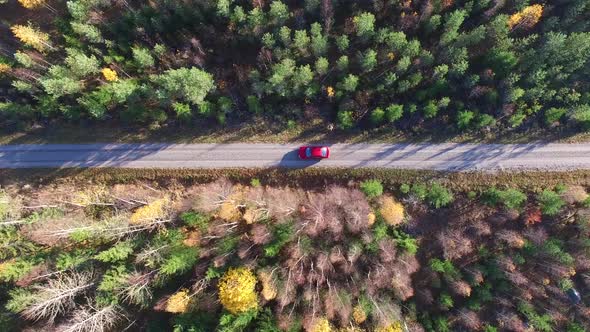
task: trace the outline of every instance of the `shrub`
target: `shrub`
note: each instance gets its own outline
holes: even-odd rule
[[[233,314],[237,314],[258,308],[257,295],[255,290],[257,279],[250,269],[242,267],[237,268],[230,268],[219,281],[218,285],[219,297],[221,303],[226,310]]]
[[[401,322],[397,321],[392,324],[385,326],[376,327],[375,332],[403,332],[404,330],[402,327],[402,326]]]
[[[133,253],[134,249],[133,243],[129,241],[124,241],[126,242],[121,242],[108,249],[97,254],[94,258],[102,262],[115,262],[123,260],[127,258]]]
[[[490,205],[496,205],[500,203],[505,206],[509,209],[520,209],[523,204],[527,200],[527,196],[523,193],[516,189],[508,189],[503,191],[495,188],[491,188],[485,191],[482,197],[484,202]]]
[[[204,231],[207,229],[209,221],[209,217],[201,213],[193,211],[189,211],[182,214],[181,214],[180,218],[183,222],[187,226],[196,228],[202,231]]]
[[[339,111],[337,116],[338,118],[338,124],[340,128],[346,130],[346,129],[350,129],[354,127],[354,121],[352,111]]]
[[[475,116],[474,112],[468,111],[459,111],[457,115],[457,127],[462,130],[464,130],[468,128]]]
[[[445,310],[448,310],[454,307],[454,302],[452,298],[449,294],[445,293],[443,293],[442,295],[441,293],[440,299],[439,299],[441,307]]]
[[[329,321],[325,318],[319,318],[313,325],[313,329],[312,327],[311,332],[330,332],[334,331]]]
[[[400,192],[404,194],[408,194],[409,193],[411,188],[409,184],[403,183],[405,184],[400,185]]]
[[[248,106],[248,110],[253,113],[256,114],[261,114],[263,110],[263,106],[262,105],[257,97],[253,95],[249,95],[246,99],[246,102]]]
[[[559,123],[560,119],[566,114],[566,109],[562,108],[551,108],[545,111],[545,122],[547,125],[551,125],[557,123]]]
[[[187,289],[182,289],[175,293],[168,298],[166,305],[165,311],[172,313],[184,313],[188,311],[191,298],[190,299],[189,293]]]
[[[360,187],[360,188],[363,192],[368,198],[375,198],[383,194],[383,187],[382,183],[378,180],[373,179],[375,180],[368,180],[361,182]]]
[[[130,220],[130,224],[138,224],[149,223],[158,220],[164,219],[167,214],[167,210],[170,202],[169,202],[168,198],[163,198],[154,201],[146,205],[139,208],[131,215]]]
[[[376,108],[371,112],[370,119],[371,123],[376,126],[382,124],[385,116],[385,112],[380,108]]]
[[[392,123],[396,121],[402,117],[403,113],[403,106],[401,105],[395,104],[391,104],[386,108],[385,113],[385,117],[387,121],[387,122]]]
[[[410,192],[412,196],[413,196],[420,200],[425,200],[427,195],[428,191],[426,186],[422,184],[415,184],[413,185],[412,186]]]
[[[448,190],[444,187],[438,183],[433,183],[428,191],[426,195],[426,199],[430,204],[436,208],[444,207],[451,203],[454,199],[453,194]]]
[[[190,105],[183,103],[179,103],[175,102],[171,105],[176,114],[177,118],[183,121],[188,121],[192,116]]]
[[[264,247],[264,253],[266,257],[273,257],[277,256],[282,248],[291,240],[295,231],[291,222],[287,222],[276,225],[273,231],[273,241],[268,245]]]
[[[380,206],[379,211],[385,222],[391,226],[396,226],[402,223],[404,219],[404,208],[402,204],[396,201],[390,196],[385,196],[380,199],[379,204]]]
[[[437,115],[438,111],[438,107],[434,102],[430,102],[424,107],[423,111],[425,118],[433,118]]]
[[[545,190],[537,195],[537,199],[540,205],[542,213],[546,215],[551,216],[558,214],[561,209],[565,204],[562,198],[556,192],[549,190]]]

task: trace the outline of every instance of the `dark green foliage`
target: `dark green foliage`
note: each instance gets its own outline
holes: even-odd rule
[[[540,315],[536,313],[533,307],[523,302],[518,305],[518,310],[528,319],[529,323],[536,331],[549,332],[554,331],[552,319],[549,315],[545,314],[544,315]]]
[[[499,190],[495,188],[490,188],[483,193],[482,198],[485,203],[492,205],[503,204],[506,208],[511,209],[520,209],[527,199],[527,196],[523,193],[516,189]]]
[[[217,245],[217,251],[221,254],[226,254],[233,251],[237,246],[239,242],[239,237],[228,236],[221,238]]]
[[[18,232],[16,228],[9,227],[5,227],[0,230],[0,260],[5,260],[10,258],[17,257],[22,255],[26,255],[33,252],[37,249],[34,243],[31,242],[26,239]]]
[[[88,262],[89,260],[93,258],[93,254],[92,250],[84,249],[75,249],[74,251],[61,253],[56,257],[55,265],[58,270],[66,270],[70,269],[75,268],[83,264]]]
[[[176,102],[172,104],[172,107],[177,117],[178,118],[183,121],[189,121],[192,116],[190,105],[182,103],[178,103]]]
[[[180,218],[185,225],[196,228],[202,231],[206,231],[207,229],[210,217],[206,215],[199,212],[193,211],[189,211],[181,214]]]
[[[570,266],[574,263],[574,259],[564,248],[564,243],[557,239],[550,239],[543,243],[540,247],[535,249],[539,250],[546,255],[554,259],[563,264]]]
[[[449,200],[451,192],[442,186],[453,182],[430,182],[431,174],[417,178],[401,176],[394,181],[385,173],[363,178],[384,179],[377,193],[372,180],[362,183],[370,197],[378,197],[388,188],[397,188],[405,195],[395,197],[403,206],[409,222],[397,227],[389,226],[380,214],[377,201],[369,201],[352,188],[328,186],[330,195],[322,196],[321,188],[298,197],[287,218],[274,216],[275,208],[283,211],[281,204],[248,195],[265,193],[274,180],[261,173],[253,173],[247,178],[241,178],[240,185],[247,208],[270,209],[263,220],[251,224],[220,219],[214,212],[181,212],[178,218],[156,228],[129,233],[119,238],[97,238],[92,232],[80,232],[53,244],[37,244],[15,257],[12,251],[0,267],[0,293],[6,300],[6,308],[21,315],[13,315],[18,324],[32,325],[21,312],[50,293],[42,290],[65,284],[61,278],[80,273],[89,274],[91,284],[75,297],[73,307],[57,317],[66,321],[74,311],[89,305],[104,309],[115,305],[148,330],[203,331],[278,331],[278,325],[300,331],[311,303],[306,301],[309,278],[323,278],[326,290],[319,293],[318,312],[322,314],[334,304],[342,310],[362,309],[369,319],[363,324],[372,329],[382,310],[396,310],[394,304],[403,303],[401,318],[409,324],[420,324],[427,331],[451,331],[464,329],[465,319],[478,319],[482,330],[493,331],[504,323],[496,319],[497,314],[506,312],[541,331],[578,331],[573,321],[553,320],[548,311],[566,313],[566,306],[557,306],[541,292],[531,293],[532,299],[525,303],[521,291],[532,286],[561,293],[573,287],[583,292],[586,288],[579,278],[586,273],[581,262],[589,246],[584,236],[588,222],[575,214],[580,205],[563,205],[564,216],[575,215],[573,219],[547,218],[534,225],[522,225],[523,217],[508,222],[500,207],[534,210],[534,204],[525,204],[530,191],[491,188],[478,195],[462,186],[456,204]],[[230,268],[249,267],[257,278],[256,291],[261,300],[263,284],[276,286],[277,296],[273,301],[259,301],[259,310],[231,316],[218,307],[217,286],[220,279]],[[46,209],[22,215],[25,224],[14,226],[18,232],[5,232],[8,243],[27,242],[33,228],[71,215],[68,209]],[[191,311],[183,314],[163,313],[172,294],[179,294],[179,289],[188,292]],[[285,322],[283,314],[291,313],[292,307],[282,310],[273,303],[286,298],[295,301],[294,320]],[[552,198],[567,194],[567,185],[551,185]],[[317,231],[307,228],[316,221],[329,223],[330,227]],[[346,288],[351,277],[360,287],[354,295]],[[295,293],[284,292],[296,282],[289,279],[289,266],[297,283]],[[499,297],[514,306],[502,306],[501,311],[496,306]],[[428,209],[427,205],[448,205],[444,210]],[[375,214],[375,222],[366,226],[369,212]],[[353,227],[358,220],[364,228],[356,234]],[[89,218],[87,222],[102,225],[106,221]],[[73,207],[77,216],[84,216],[82,207]],[[303,269],[304,276],[297,276],[292,268]],[[180,197],[187,198],[179,187],[173,187]],[[337,319],[329,319],[332,325],[338,325]],[[375,288],[388,297],[376,295]],[[254,188],[244,188],[250,180]],[[116,229],[125,229],[124,224],[117,224]],[[584,320],[576,317],[575,322],[581,324]],[[259,187],[259,177],[266,184]],[[421,303],[430,299],[429,306]],[[571,183],[560,180],[553,183]]]
[[[429,260],[429,266],[433,271],[441,273],[446,277],[450,279],[456,279],[460,278],[460,274],[456,267],[452,263],[451,261],[447,260],[442,260],[436,258]]]
[[[566,114],[567,110],[563,108],[551,108],[545,111],[545,122],[549,125],[553,124],[557,122],[558,123],[562,117]]]
[[[193,313],[192,311],[188,313],[181,314],[179,315],[175,315],[173,319],[173,332],[205,332],[214,330],[217,322],[216,318],[212,315],[202,312]]]
[[[38,263],[38,260],[34,259],[18,258],[14,260],[9,262],[0,270],[0,281],[5,282],[13,282],[18,280],[24,276],[32,270],[34,266]]]
[[[238,315],[234,315],[227,313],[221,316],[217,330],[221,332],[239,332],[243,331],[255,320],[258,315],[258,311],[254,310],[249,311],[245,312]]]
[[[292,240],[295,230],[292,222],[284,222],[275,226],[273,230],[273,238],[272,242],[264,247],[264,253],[266,257],[274,257],[278,255],[280,251],[288,242]]]
[[[134,244],[130,241],[121,242],[116,244],[110,248],[97,254],[94,258],[102,262],[107,262],[111,263],[119,261],[124,260],[132,254],[134,250]]]
[[[397,246],[402,249],[413,255],[417,253],[419,248],[418,244],[416,239],[407,234],[402,231],[396,229],[394,230],[393,231],[393,237],[396,241]]]
[[[160,273],[166,276],[170,276],[188,271],[198,260],[198,249],[181,245],[180,246],[172,250],[162,263],[160,269]]]
[[[339,111],[338,114],[338,123],[340,128],[346,130],[346,129],[350,129],[354,126],[354,122],[353,115],[351,111]]]
[[[246,98],[249,111],[255,114],[261,114],[263,111],[263,107],[259,100],[256,96],[251,95]]]
[[[129,273],[124,265],[118,265],[105,272],[97,288],[99,292],[97,302],[99,302],[103,305],[114,304],[118,303],[119,299],[119,291],[125,286],[126,282],[129,277]]]
[[[452,298],[449,294],[444,293],[442,294],[441,295],[439,301],[440,306],[445,310],[449,310],[454,307],[454,302]]]
[[[313,0],[294,2],[274,1],[254,3],[220,0],[195,4],[160,1],[155,5],[138,4],[124,10],[113,10],[100,1],[69,4],[51,11],[54,19],[41,29],[49,34],[50,51],[37,55],[27,54],[27,46],[17,44],[16,62],[2,56],[3,69],[1,87],[9,93],[0,110],[0,122],[3,128],[22,130],[33,124],[51,121],[87,121],[111,125],[196,126],[212,126],[212,121],[193,121],[192,112],[214,120],[219,125],[251,125],[256,119],[279,124],[303,120],[281,111],[285,105],[323,110],[314,115],[313,128],[317,130],[335,122],[343,129],[369,130],[378,124],[397,122],[404,115],[399,107],[390,109],[387,105],[406,105],[406,116],[397,129],[411,135],[443,134],[448,137],[458,132],[445,130],[454,121],[459,130],[486,129],[492,137],[498,137],[514,128],[542,127],[550,132],[557,123],[570,132],[589,129],[588,84],[583,78],[588,69],[590,37],[586,5],[583,0],[566,2],[558,9],[545,5],[540,21],[511,28],[507,22],[512,15],[533,4],[529,1],[518,1],[505,5],[495,4],[490,0],[459,2],[432,1],[427,4],[379,1],[371,4]],[[347,99],[354,100],[356,107],[343,111],[331,106]],[[366,111],[379,108],[386,112],[383,122],[378,112],[367,122]],[[132,80],[137,88],[131,93],[122,87]],[[5,25],[22,24],[16,18],[10,17]],[[100,73],[107,68],[117,73],[114,77]],[[328,86],[334,89],[328,98],[323,94]],[[126,98],[112,97],[118,91],[125,92]],[[219,97],[229,97],[231,104]]]
[[[427,118],[433,118],[437,115],[438,111],[438,106],[433,102],[429,102],[423,109],[424,116]]]
[[[566,328],[566,332],[583,332],[587,331],[583,328],[583,326],[579,324],[574,322],[570,322],[567,326]]]
[[[463,130],[467,129],[470,125],[475,116],[474,112],[468,111],[462,111],[457,114],[457,127],[462,130]]]

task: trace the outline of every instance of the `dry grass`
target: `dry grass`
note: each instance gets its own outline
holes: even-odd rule
[[[501,187],[511,187],[535,191],[560,184],[590,186],[590,170],[579,170],[564,172],[546,172],[542,171],[520,172],[500,172],[492,173],[470,172],[460,173],[414,170],[380,169],[362,168],[364,169],[315,168],[290,170],[274,168],[270,169],[245,168],[219,169],[123,169],[96,168],[92,169],[40,169],[0,170],[0,186],[8,186],[20,188],[26,184],[33,186],[42,186],[67,183],[78,186],[86,186],[92,184],[106,185],[147,183],[153,186],[164,186],[168,187],[176,185],[186,186],[195,184],[212,182],[223,177],[233,182],[248,184],[253,177],[259,179],[263,185],[299,187],[305,189],[313,189],[322,188],[327,184],[349,185],[353,182],[358,182],[368,179],[379,179],[388,190],[397,190],[400,184],[438,181],[451,189],[458,191],[482,190],[492,186]]]
[[[525,130],[507,130],[488,132],[459,133],[447,130],[432,134],[404,133],[387,126],[374,129],[358,129],[345,132],[339,130],[329,131],[326,122],[318,117],[290,128],[279,122],[274,122],[259,118],[244,123],[223,127],[209,123],[198,123],[188,126],[165,126],[156,128],[111,126],[96,124],[86,126],[62,124],[11,133],[0,132],[0,144],[63,143],[102,143],[106,142],[119,143],[231,143],[239,142],[250,143],[322,142],[327,143],[389,143],[412,142],[441,142],[500,143],[523,143],[537,141],[569,143],[590,142],[590,133],[577,133],[569,129],[530,128]],[[194,128],[200,128],[197,133]]]

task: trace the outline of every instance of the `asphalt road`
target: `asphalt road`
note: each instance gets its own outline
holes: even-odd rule
[[[41,168],[96,167],[153,168],[217,168],[240,167],[283,167],[292,168],[315,167],[372,167],[466,171],[477,170],[525,169],[554,170],[590,169],[590,144],[549,144],[543,143],[508,145],[484,144],[336,144],[330,145],[331,155],[329,159],[318,161],[307,161],[299,160],[296,151],[299,145],[291,144],[284,145],[278,144],[99,144],[0,145],[0,168]]]

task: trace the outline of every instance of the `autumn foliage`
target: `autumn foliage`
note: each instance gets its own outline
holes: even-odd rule
[[[390,196],[385,196],[380,199],[379,204],[380,206],[379,211],[381,215],[386,222],[388,224],[392,226],[396,226],[402,223],[404,219],[404,210],[403,205],[396,201]]]
[[[139,208],[131,215],[130,220],[130,224],[139,224],[152,222],[158,220],[165,218],[167,212],[168,206],[170,202],[168,198],[162,198],[154,201],[146,205]]]
[[[111,82],[116,81],[118,80],[118,76],[117,72],[109,68],[103,68],[101,72],[102,72],[104,79]]]
[[[258,304],[257,295],[255,289],[257,281],[255,276],[252,271],[243,267],[238,268],[232,268],[225,273],[223,277],[219,280],[218,287],[220,301],[224,308],[230,312],[236,314],[257,308]]]
[[[524,29],[528,29],[538,23],[543,13],[543,5],[537,4],[526,7],[521,11],[511,15],[508,21],[508,24],[511,29],[521,28]]]
[[[31,9],[37,8],[42,6],[45,4],[45,0],[18,0],[18,1],[24,8]]]
[[[187,311],[189,307],[189,304],[191,299],[189,295],[189,291],[186,289],[182,289],[169,297],[166,306],[165,311],[172,313],[183,313]]]
[[[140,329],[155,324],[163,329],[229,331],[239,325],[246,331],[313,331],[350,332],[375,331],[391,332],[483,330],[491,326],[525,332],[527,322],[565,332],[571,322],[584,326],[590,323],[584,301],[573,307],[566,291],[573,288],[582,293],[590,289],[587,231],[590,212],[586,205],[586,187],[558,187],[546,189],[564,202],[553,204],[558,214],[540,216],[540,205],[552,203],[536,199],[527,190],[518,195],[518,208],[510,208],[495,189],[480,197],[453,191],[454,200],[441,209],[430,203],[418,185],[402,191],[397,201],[387,189],[379,197],[370,198],[355,187],[330,184],[315,189],[236,184],[224,178],[204,184],[155,183],[66,187],[62,184],[31,188],[8,187],[0,192],[0,240],[7,245],[0,247],[0,296],[6,299],[5,308],[12,314],[9,319],[29,328],[41,323],[57,330],[65,326],[88,332],[88,323],[105,331],[123,329],[130,324]],[[237,210],[229,221],[219,211],[228,203]],[[163,322],[153,312],[165,313],[170,319]]]
[[[15,37],[25,44],[30,46],[39,51],[42,52],[51,47],[49,43],[49,35],[29,25],[28,26],[20,25],[15,25],[10,28]]]

